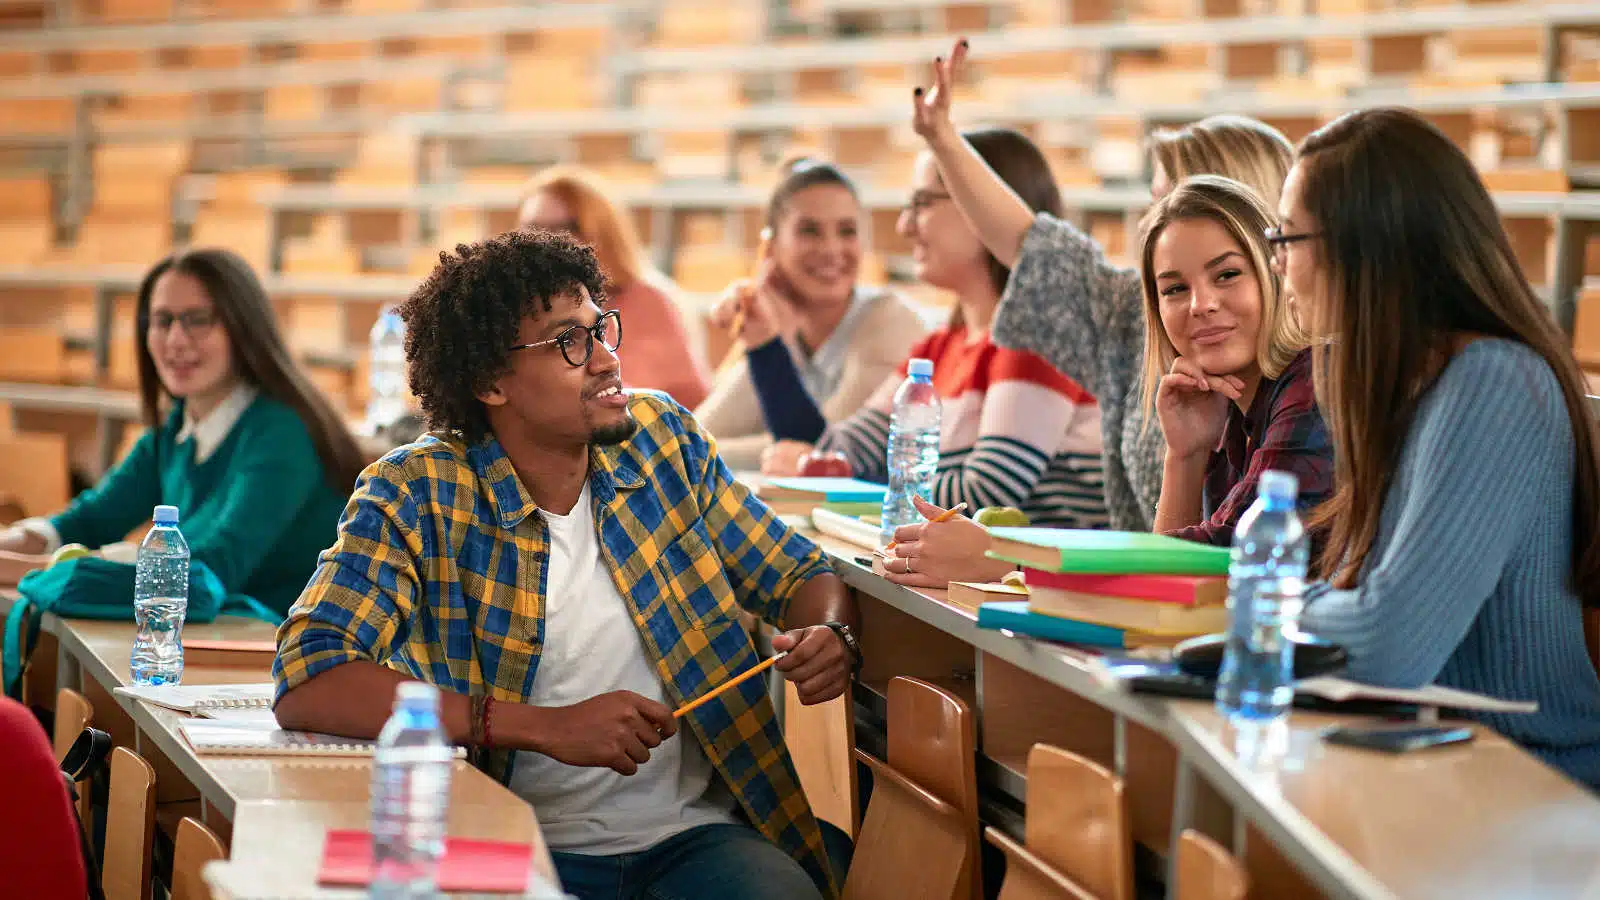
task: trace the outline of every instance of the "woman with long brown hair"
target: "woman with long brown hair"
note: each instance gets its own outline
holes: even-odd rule
[[[607,308],[618,310],[631,337],[621,355],[623,377],[627,386],[664,391],[690,410],[704,401],[710,386],[706,366],[687,329],[674,296],[677,288],[647,260],[630,219],[608,195],[600,180],[576,167],[553,167],[538,174],[524,188],[517,221],[520,229],[540,229],[568,233],[594,248],[606,278]]]
[[[1336,448],[1335,493],[1314,518],[1331,529],[1316,566],[1329,580],[1308,590],[1303,629],[1346,646],[1352,679],[1408,687],[1429,682],[1539,704],[1533,715],[1481,715],[1485,722],[1580,782],[1600,787],[1600,683],[1585,647],[1583,606],[1600,604],[1600,458],[1579,370],[1564,335],[1523,276],[1489,194],[1466,155],[1430,123],[1406,109],[1371,109],[1347,115],[1305,138],[1286,185],[1272,242],[1297,306],[1317,337],[1316,383]]]
[[[7,581],[49,563],[49,555],[66,542],[95,548],[120,541],[160,504],[177,505],[194,562],[208,566],[230,593],[249,595],[281,615],[299,595],[324,548],[331,545],[346,498],[366,460],[338,414],[293,360],[281,336],[270,299],[247,262],[226,249],[198,249],[177,253],[157,263],[142,280],[137,297],[139,387],[146,430],[123,460],[65,510],[52,517],[26,520],[0,533]],[[132,566],[127,566],[128,598],[132,597]]]

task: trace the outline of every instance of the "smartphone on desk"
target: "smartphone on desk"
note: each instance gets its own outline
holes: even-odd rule
[[[1323,732],[1323,739],[1332,743],[1398,754],[1427,748],[1472,741],[1474,734],[1471,728],[1411,725],[1371,727],[1335,726]]]

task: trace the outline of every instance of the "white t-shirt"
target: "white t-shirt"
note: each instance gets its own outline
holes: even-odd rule
[[[641,851],[691,827],[734,822],[734,800],[713,769],[696,737],[682,724],[677,734],[652,750],[650,758],[633,776],[623,776],[608,768],[570,766],[535,752],[518,752],[509,787],[532,804],[550,849],[601,856]],[[549,556],[545,605],[545,640],[529,702],[536,706],[568,706],[614,690],[629,690],[670,706],[663,686],[643,646],[630,611],[615,586],[600,553],[587,483],[573,509],[563,517],[541,509],[549,530]]]

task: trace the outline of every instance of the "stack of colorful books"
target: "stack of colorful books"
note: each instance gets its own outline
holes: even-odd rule
[[[1170,646],[1187,638],[1225,630],[1229,549],[1145,533],[1031,528],[993,528],[990,556],[1023,566],[1027,598],[983,602],[978,609],[978,625],[1063,642],[1127,649]]]

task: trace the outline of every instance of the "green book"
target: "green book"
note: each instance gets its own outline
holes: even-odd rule
[[[1081,574],[1132,574],[1227,575],[1231,556],[1230,549],[1150,533],[1042,528],[1000,527],[989,529],[993,541],[988,556],[1047,572]]]

